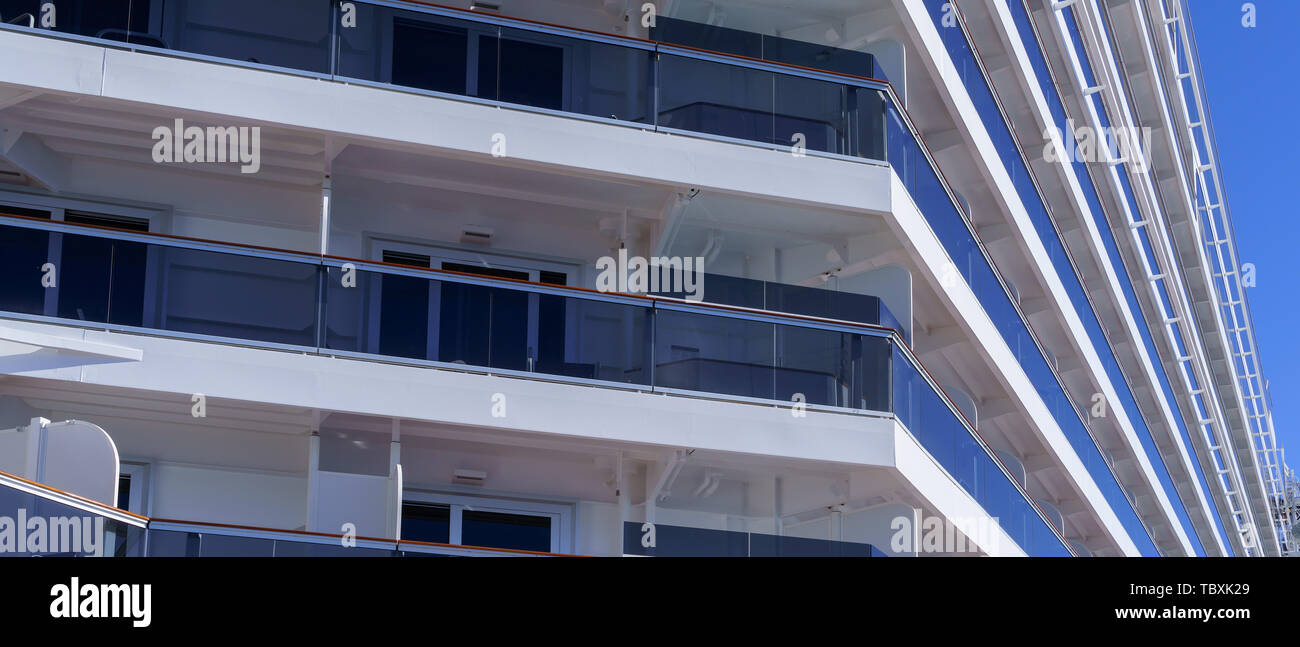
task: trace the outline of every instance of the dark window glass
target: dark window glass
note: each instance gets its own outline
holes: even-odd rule
[[[528,344],[528,315],[529,293],[508,289],[444,282],[441,287],[439,355],[441,361],[515,370],[527,370],[530,351]],[[444,261],[442,269],[498,278],[529,280],[528,272]]]
[[[477,92],[475,96],[495,100],[500,97],[500,55],[501,39],[497,36],[480,35],[477,40],[477,70],[476,74]]]
[[[0,205],[0,214],[9,215],[22,216],[32,218],[51,219],[51,212],[47,210],[38,209],[5,205]],[[0,11],[0,18],[10,15]]]
[[[492,337],[491,318],[492,295],[493,289],[483,286],[442,282],[439,307],[440,317],[438,329],[438,361],[479,366],[490,366],[489,345]],[[526,322],[518,325],[526,328]]]
[[[429,291],[432,282],[425,279],[393,274],[380,276],[379,282],[381,291],[380,326],[380,354],[422,359],[427,357]]]
[[[393,42],[392,83],[404,86],[462,95],[467,94],[467,67],[468,33],[464,28],[400,19],[394,21]]]
[[[478,275],[496,278],[503,278],[528,281],[530,277],[527,272],[470,264],[450,262],[443,262],[441,268],[445,270]]]
[[[60,0],[54,3],[57,7],[55,31],[119,41],[127,41],[128,29],[134,32],[148,32],[150,12],[150,0]],[[39,28],[42,0],[0,0],[0,19],[5,23],[26,26],[34,24],[24,16],[33,16],[35,25]],[[133,38],[131,42],[141,42]]]
[[[137,326],[142,325],[148,253],[148,246],[144,243],[62,233],[61,273],[58,285],[58,317],[76,320]]]
[[[19,24],[23,26],[28,26],[28,21],[15,21],[17,17],[24,14],[29,14],[35,17],[39,15],[40,0],[0,0],[0,21],[11,24]]]
[[[433,284],[430,279],[393,274],[378,275],[378,283],[380,287],[380,354],[421,359],[427,359],[430,289]],[[430,268],[430,256],[385,250],[383,254],[383,262],[418,267]]]
[[[148,245],[144,243],[75,235],[64,235],[62,255],[63,273],[59,295],[59,317],[136,326],[142,325],[148,260]],[[145,232],[149,231],[149,221],[139,218],[82,212],[67,212],[64,220],[69,223]]]
[[[564,110],[565,68],[564,49],[557,46],[508,37],[500,39],[485,37],[480,39],[480,83],[495,77],[497,81],[497,97],[500,101],[554,110]],[[522,36],[527,33],[517,30],[508,31]],[[480,96],[490,96],[483,87]]]
[[[117,508],[124,510],[129,510],[131,494],[131,476],[126,474],[119,475],[119,481],[118,485],[119,489],[117,501]]]
[[[535,349],[531,347],[528,332],[529,310],[529,300],[537,297],[526,292],[502,289],[491,289],[491,316],[490,367],[514,370],[528,370],[530,366],[530,359],[535,359]]]
[[[63,238],[62,259],[62,274],[58,290],[58,316],[70,319],[138,326],[142,324],[148,252],[147,243],[65,234]]]
[[[539,281],[542,283],[557,285],[567,285],[567,274],[560,272],[542,271],[540,272]]]
[[[496,99],[496,76],[480,80],[472,52],[477,55],[479,37],[495,36],[500,30],[496,26],[367,4],[359,2],[356,6],[358,27],[339,30],[337,72],[340,76],[452,94]]]
[[[25,314],[44,314],[45,289],[42,285],[42,266],[49,261],[49,232],[24,228],[0,226],[0,275],[7,277],[0,285],[0,310]]]
[[[81,35],[121,40],[129,28],[138,31],[147,31],[149,14],[149,0],[100,0],[90,1],[83,0],[71,2],[56,2],[57,12],[56,31]],[[35,2],[35,8],[28,10],[40,20],[40,2]]]
[[[69,223],[90,225],[134,231],[149,232],[149,220],[122,216],[69,211],[65,215],[64,220]]]
[[[110,323],[131,326],[142,326],[145,297],[149,251],[147,244],[133,241],[114,241],[110,281],[111,291],[107,321]]]
[[[512,514],[492,512],[465,510],[462,514],[462,544],[469,546],[490,547],[547,552],[551,551],[551,517]]]
[[[431,268],[431,257],[422,254],[385,250],[383,253],[383,262],[414,267],[427,268]]]
[[[76,235],[63,235],[60,274],[58,284],[58,316],[62,318],[93,322],[106,322],[108,315],[114,240],[105,238]]]
[[[404,503],[402,511],[402,522],[401,535],[404,540],[418,541],[436,543],[450,543],[450,507],[443,505],[437,505],[410,503]]]

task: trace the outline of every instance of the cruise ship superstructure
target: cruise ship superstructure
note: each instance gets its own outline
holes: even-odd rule
[[[1236,247],[1186,0],[515,0],[423,2],[311,0],[0,0],[0,515],[102,517],[111,540],[98,553],[135,555],[1052,556],[1274,556],[1296,552],[1294,482],[1278,445],[1247,299],[1254,271]]]

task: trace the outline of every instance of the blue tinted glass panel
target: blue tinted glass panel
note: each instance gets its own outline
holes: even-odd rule
[[[402,539],[406,540],[436,543],[450,543],[450,525],[451,515],[449,506],[413,504],[403,504],[402,513]]]
[[[469,30],[453,22],[422,18],[407,18],[393,17],[392,22],[392,60],[390,82],[402,86],[460,95],[468,94],[467,62],[468,56]],[[360,67],[368,62],[364,57],[345,57],[341,61],[344,72],[352,76],[370,80],[380,80]],[[495,78],[489,93],[495,98]]]
[[[143,325],[164,330],[302,346],[316,346],[318,266],[307,262],[289,261],[191,249],[156,246],[145,289],[152,314]]]
[[[462,512],[462,545],[547,552],[551,552],[551,517],[513,514],[472,510],[467,509]]]
[[[167,531],[151,529],[148,532],[149,541],[148,552],[149,557],[199,557],[201,549],[200,542],[200,534],[176,531]]]
[[[674,311],[658,310],[656,326],[656,386],[769,399],[774,397],[774,367],[773,362],[774,326],[768,323]]]
[[[660,55],[659,126],[758,142],[771,143],[775,141],[774,102],[774,75],[769,72],[680,56]]]
[[[46,273],[41,269],[49,260],[49,232],[8,226],[0,226],[0,270],[7,279],[0,286],[0,309],[9,312],[38,315],[44,313],[46,289],[41,282]]]
[[[344,546],[340,543],[322,543],[275,540],[274,557],[394,557],[397,551]]]
[[[749,535],[751,557],[871,557],[875,551],[871,545],[859,543],[753,533]]]
[[[847,105],[847,90],[842,84],[787,75],[774,75],[774,143],[783,143],[794,146],[802,142],[807,150],[848,155],[852,154]]]
[[[649,384],[649,361],[651,312],[650,308],[552,295],[538,295],[539,313],[538,356],[534,371],[545,374],[637,384]]]
[[[275,541],[270,539],[243,537],[205,533],[201,537],[201,557],[270,557],[274,556]]]
[[[191,53],[325,74],[330,72],[331,3],[320,0],[279,0],[269,3],[258,0],[223,0],[219,2],[195,2],[191,0],[153,0],[160,4],[161,30],[147,35],[158,42],[144,43]],[[139,12],[149,16],[149,9],[135,1],[130,9],[133,17]]]
[[[375,274],[372,285],[380,292],[379,318],[377,322],[380,354],[421,359],[428,359],[429,306],[431,289],[437,289],[438,284],[425,278],[393,274],[387,275]]]
[[[642,523],[627,521],[624,525],[624,554],[669,557],[744,557],[748,555],[749,538],[747,533],[741,532],[658,524],[654,526],[654,547],[643,547]]]

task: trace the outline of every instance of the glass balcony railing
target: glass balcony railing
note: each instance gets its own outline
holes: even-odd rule
[[[61,492],[0,472],[0,516],[6,535],[0,557],[48,556],[67,557],[138,557],[145,553],[146,520],[95,502]]]
[[[664,16],[658,16],[650,32],[651,40],[696,49],[811,69],[822,70],[844,75],[882,80],[886,78],[876,58],[871,53],[786,38]]]
[[[348,26],[343,26],[337,0],[279,0],[272,4],[251,0],[134,0],[130,3],[95,0],[61,0],[55,29],[2,25],[16,30],[104,42],[124,47],[428,93],[783,148],[799,145],[806,151],[879,160],[883,153],[884,83],[857,83],[837,75],[760,60],[747,60],[668,44],[550,26],[444,8],[353,1]],[[822,58],[803,51],[813,45],[787,40],[779,61],[816,62]],[[0,0],[0,17],[28,12],[39,14],[40,1]]]
[[[395,541],[382,548],[374,545],[380,543],[364,540],[358,541],[356,546],[345,546],[340,538],[314,537],[310,535],[220,528],[212,526],[193,526],[187,530],[149,529],[148,557],[396,557]]]
[[[643,524],[639,522],[625,522],[623,535],[624,541],[623,553],[629,555],[667,557],[882,557],[887,555],[870,544],[739,531],[713,529],[655,523],[656,538],[655,547],[644,547],[641,541]]]
[[[0,273],[15,278],[0,287],[0,309],[14,316],[332,355],[407,361],[424,365],[655,391],[720,395],[737,400],[788,404],[797,401],[847,412],[893,414],[1029,555],[1070,555],[1064,541],[942,392],[891,330],[648,297],[623,295],[179,239],[8,216],[0,224]],[[43,284],[47,263],[54,265],[57,281]]]
[[[360,537],[347,537],[335,534],[142,517],[0,471],[0,527],[7,527],[5,541],[0,543],[0,557],[410,557],[433,556],[552,556],[556,554],[501,548]]]
[[[1137,301],[1132,281],[1117,247],[1115,239],[1097,193],[1097,186],[1085,162],[1077,156],[1071,156],[1069,161],[1112,266],[1118,275],[1118,281],[1129,309],[1136,321],[1139,334],[1148,355],[1153,361],[1153,367],[1161,388],[1161,393],[1173,409],[1173,417],[1184,446],[1191,450],[1195,447],[1182,416],[1178,410],[1169,379],[1152,339],[1149,326]],[[1010,0],[1007,4],[1014,20],[1035,76],[1041,88],[1054,124],[1064,132],[1062,124],[1069,123],[1057,86],[1041,50],[1037,36],[1025,5],[1019,0]],[[1209,486],[1199,463],[1193,460],[1194,476],[1211,507],[1210,516],[1221,543],[1231,551],[1217,511],[1217,505],[1209,494]],[[1097,102],[1098,109],[1104,110],[1104,106]],[[1189,538],[1195,537],[1195,532],[1189,532]],[[1126,196],[1126,200],[1132,201],[1131,196]]]
[[[866,324],[892,329],[907,337],[909,329],[898,320],[880,298],[872,295],[845,292],[723,275],[704,273],[702,283],[708,284],[708,292],[702,298],[711,304],[726,305]],[[684,289],[676,291],[650,291],[653,295],[682,299],[688,296]]]
[[[369,538],[355,538],[345,543],[342,536],[323,533],[281,530],[206,523],[155,519],[149,522],[147,557],[427,557],[450,556],[475,557],[543,557],[560,555],[506,549]]]

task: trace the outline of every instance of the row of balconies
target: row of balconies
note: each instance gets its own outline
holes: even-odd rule
[[[391,539],[143,517],[115,509],[0,473],[0,515],[23,513],[24,521],[42,519],[47,525],[24,523],[19,530],[24,536],[20,544],[16,538],[6,551],[8,555],[142,557],[414,557],[441,556],[486,557],[547,557],[554,553],[445,542],[446,537],[426,536],[418,529],[399,539]],[[626,522],[622,529],[624,554],[646,556],[710,557],[875,557],[886,555],[871,544],[660,524],[655,524],[656,542],[648,549],[641,541],[646,528],[640,522]]]
[[[589,33],[441,9],[404,9],[361,2],[358,32],[339,27],[330,2],[305,2],[295,20],[308,31],[295,39],[263,37],[244,25],[248,18],[220,12],[180,20],[181,10],[143,25],[106,26],[89,20],[68,22],[57,30],[70,37],[98,38],[143,51],[178,53],[247,65],[294,69],[300,73],[570,114],[659,130],[684,132],[785,148],[801,142],[810,152],[888,160],[1035,386],[1074,448],[1134,539],[1148,536],[1087,425],[1016,304],[1015,294],[994,266],[886,83],[756,60],[736,58],[693,49],[702,42],[668,22],[659,35],[689,42],[687,47]],[[244,322],[236,318],[205,323],[197,334],[224,337],[252,335],[261,343],[323,348],[339,353],[383,353],[429,361],[476,361],[490,367],[526,371],[549,365],[556,373],[610,382],[647,384],[646,362],[555,364],[538,345],[477,345],[470,330],[431,333],[416,319],[407,334],[349,325],[336,327],[307,316],[306,306],[289,316],[275,311],[291,304],[311,306],[316,283],[342,267],[326,262],[316,267],[281,267],[292,273],[276,283],[275,307]],[[131,326],[151,315],[144,295],[119,296],[116,309],[102,303],[105,322]],[[784,398],[774,376],[769,390],[765,373],[734,395]],[[719,379],[723,364],[708,365],[697,359],[687,372],[700,384]],[[49,311],[48,297],[25,295],[32,314],[69,316],[71,311]],[[882,77],[872,58],[830,57],[835,60]],[[833,407],[847,402],[828,387],[816,398]],[[176,332],[194,333],[182,317],[167,320]],[[796,47],[763,47],[760,52],[796,51]],[[340,297],[330,288],[319,305]],[[358,266],[356,273],[365,282],[371,271]],[[793,61],[806,64],[817,59],[800,54]],[[386,305],[354,303],[356,310]],[[261,266],[271,259],[239,261]],[[124,276],[140,269],[120,268]],[[189,2],[191,13],[203,4]]]
[[[386,264],[243,247],[10,217],[0,227],[0,265],[18,279],[0,288],[0,309],[12,316],[327,355],[412,363],[434,367],[620,388],[829,409],[858,414],[894,416],[1029,554],[1062,555],[1068,552],[1044,516],[916,359],[898,332],[873,325],[689,302],[665,297],[626,295]]]

